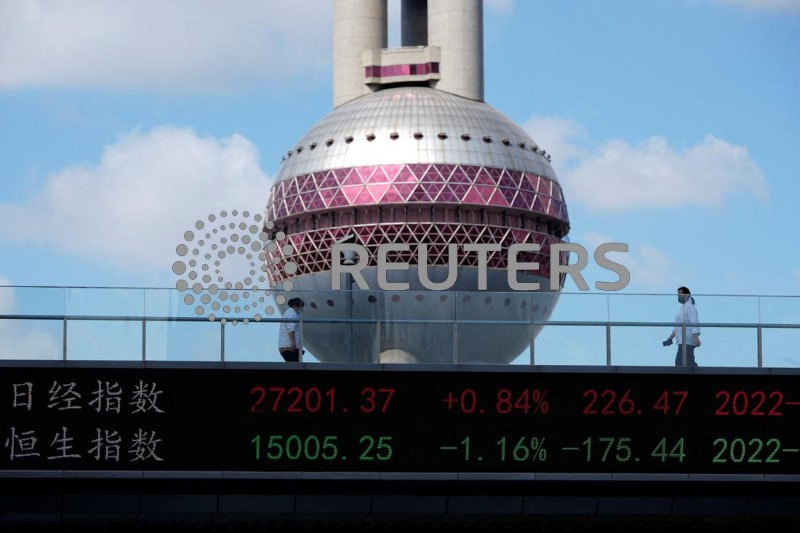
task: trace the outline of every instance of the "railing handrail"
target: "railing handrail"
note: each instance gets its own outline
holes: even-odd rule
[[[401,319],[372,317],[374,318],[344,318],[338,319],[308,318],[302,319],[306,323],[359,324],[390,323],[405,324],[449,324],[458,323],[465,324],[530,325],[603,327],[609,325],[613,327],[674,327],[681,326],[682,322],[664,321],[587,320],[540,320],[536,319],[516,320],[482,319],[483,320],[453,318],[439,319]],[[0,320],[64,320],[87,321],[182,322],[215,323],[221,320],[212,321],[204,317],[156,316],[148,315],[133,315],[121,316],[52,314],[41,315],[0,314]],[[800,323],[731,322],[698,322],[691,325],[703,328],[786,328],[791,329],[800,328]],[[297,320],[280,317],[263,317],[257,321],[248,317],[226,316],[225,319],[228,324],[235,320],[241,323],[247,319],[250,324],[294,322]]]
[[[219,358],[225,362],[225,327],[249,324],[278,324],[296,321],[284,318],[279,314],[260,316],[257,320],[252,316],[217,316],[214,321],[203,315],[189,316],[186,309],[181,310],[183,293],[171,287],[114,287],[20,286],[0,285],[0,289],[35,289],[54,290],[64,293],[64,299],[55,298],[56,310],[62,304],[69,310],[73,297],[68,291],[129,291],[137,293],[137,301],[122,296],[123,306],[116,307],[126,314],[31,313],[34,304],[47,295],[35,294],[36,300],[31,300],[25,308],[30,310],[24,314],[6,311],[0,315],[0,321],[57,321],[62,323],[62,352],[64,360],[68,358],[67,348],[68,324],[75,322],[141,322],[141,359],[147,361],[148,323],[199,323],[216,324],[220,331]],[[612,362],[612,328],[670,328],[680,327],[685,330],[686,324],[672,321],[624,320],[611,320],[616,300],[624,302],[626,298],[649,297],[674,297],[674,293],[633,293],[621,292],[609,293],[585,291],[574,292],[560,291],[560,296],[605,297],[605,318],[590,320],[556,320],[537,317],[534,309],[525,311],[526,318],[497,318],[462,318],[458,305],[459,295],[514,296],[535,304],[537,295],[553,294],[548,291],[533,292],[469,291],[444,291],[437,293],[452,295],[453,315],[433,318],[396,318],[365,313],[358,317],[330,318],[316,318],[301,316],[300,327],[319,324],[372,325],[377,339],[380,339],[381,329],[388,325],[425,324],[440,327],[449,325],[452,329],[452,346],[454,361],[458,361],[458,326],[487,325],[517,326],[530,328],[530,357],[533,365],[537,333],[542,326],[559,327],[582,327],[605,328],[606,365]],[[696,298],[735,298],[746,300],[749,307],[753,299],[759,303],[757,313],[747,313],[742,316],[748,321],[697,322],[691,325],[703,328],[736,328],[756,331],[756,358],[758,368],[763,365],[764,330],[799,330],[800,326],[792,307],[782,315],[791,317],[791,322],[762,322],[762,299],[800,299],[795,295],[695,294]],[[157,307],[163,300],[163,295],[151,300],[147,291],[163,291],[182,296],[174,301],[170,293],[167,305],[162,308]],[[83,297],[74,296],[79,306],[72,309],[91,309],[96,295]],[[336,294],[348,291],[291,291],[299,296],[315,294]],[[388,291],[384,296],[391,294],[419,294],[427,291]],[[363,296],[384,292],[355,290],[351,292]],[[261,292],[244,289],[223,289],[230,293],[243,292]],[[161,311],[176,313],[175,304],[182,316],[157,314]],[[97,300],[95,309],[102,309],[103,301]],[[598,316],[592,308],[588,308],[589,316]],[[374,349],[380,350],[380,342],[376,341]],[[382,304],[375,309],[384,309]],[[273,296],[281,293],[273,291]]]
[[[0,285],[0,289],[45,289],[68,290],[76,289],[81,290],[115,290],[148,291],[156,290],[171,291],[176,291],[175,287],[145,287],[123,286],[69,286],[47,285]],[[562,295],[580,295],[613,297],[642,296],[675,297],[675,292],[638,292],[616,291],[612,292],[604,291],[570,291],[562,290],[558,292]],[[800,294],[744,294],[722,293],[704,293],[698,292],[691,295],[698,298],[713,297],[767,298],[800,298]],[[484,290],[480,291],[439,291],[443,293],[469,293],[478,292],[482,294],[519,294],[523,292],[505,291],[493,291]],[[312,290],[306,291],[294,290],[291,292],[304,293],[334,293],[345,292],[342,290]],[[416,291],[407,291],[353,290],[360,293],[376,292],[399,293]],[[231,292],[253,292],[252,288],[232,289],[219,289]],[[259,291],[281,292],[274,289],[260,288]],[[537,291],[525,291],[524,294],[537,294]],[[542,290],[538,293],[544,294],[550,291]],[[208,290],[205,285],[202,290]]]

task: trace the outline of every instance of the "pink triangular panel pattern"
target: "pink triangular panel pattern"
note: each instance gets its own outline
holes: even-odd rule
[[[516,208],[521,209],[527,209],[529,204],[524,196],[522,192],[518,192],[511,205]]]
[[[378,166],[374,168],[374,171],[367,181],[370,183],[388,183],[388,178],[387,178],[384,170],[382,166]]]
[[[409,197],[416,187],[416,183],[398,183],[394,185],[394,188],[400,195],[404,200],[408,199]]]
[[[499,189],[499,190],[510,206],[512,203],[517,193],[517,190],[512,188],[507,188],[503,187]]]
[[[481,167],[475,178],[474,183],[479,184],[492,185],[496,185],[495,181],[489,174],[487,170],[483,167]]]
[[[415,187],[413,191],[408,198],[408,201],[413,202],[428,202],[432,201],[428,196],[425,190],[421,184]]]
[[[535,192],[538,180],[536,176],[532,174],[525,173],[521,179],[520,188],[522,190],[528,191]]]
[[[527,242],[530,235],[529,231],[518,229],[513,229],[512,231],[513,241],[517,243],[522,243]]]
[[[372,195],[370,192],[368,187],[364,187],[352,203],[354,204],[358,204],[362,205],[367,204],[374,202]]]
[[[384,195],[391,185],[388,183],[371,183],[368,188],[375,202],[380,202]]]
[[[542,206],[541,195],[537,194],[533,204],[532,211],[540,213],[545,213],[543,204]]]
[[[352,205],[357,203],[356,199],[359,198],[360,193],[364,191],[364,186],[348,186],[341,189],[348,202]]]
[[[453,170],[450,176],[449,182],[453,182],[468,183],[469,181],[466,176],[463,169],[459,164]]]
[[[335,175],[332,171],[326,173],[320,185],[320,188],[333,188],[338,186]]]
[[[375,170],[375,166],[365,166],[363,167],[356,167],[355,170],[356,173],[360,179],[359,182],[362,183],[367,183],[370,179]]]
[[[335,178],[338,184],[341,184],[352,169],[348,168],[339,168],[332,171]]]
[[[429,181],[440,183],[446,182],[448,174],[444,174],[441,168],[437,165],[432,165],[426,174]]]
[[[344,179],[340,181],[341,186],[346,186],[350,185],[354,186],[364,183],[361,176],[354,170],[356,169],[352,169]]]
[[[266,215],[274,222],[286,217],[305,217],[308,213],[323,211],[327,209],[402,203],[451,205],[460,203],[512,210],[523,213],[540,213],[567,223],[568,215],[559,184],[547,178],[514,170],[470,165],[442,165],[416,164],[407,166],[398,164],[394,165],[342,168],[299,175],[276,184],[270,193]],[[492,226],[485,226],[475,235],[453,234],[451,242],[473,242],[479,238],[503,239]],[[319,223],[328,225],[339,219],[322,213]],[[425,233],[415,235],[416,239],[432,237]],[[301,254],[312,254],[316,248],[310,247]],[[437,236],[448,230],[437,229]]]
[[[466,179],[465,183],[473,183],[481,167],[478,167],[470,165],[463,165],[462,168]]]
[[[417,177],[418,180],[422,178],[426,173],[431,165],[421,164],[413,164],[408,166],[413,174]]]
[[[506,171],[504,171],[501,176],[499,182],[499,186],[505,188],[515,188],[518,186],[514,182],[511,175]]]
[[[463,202],[469,204],[483,204],[484,200],[475,188],[476,187],[472,187],[467,193],[464,197]]]
[[[506,174],[511,183],[513,188],[519,189],[523,180],[523,173],[519,171],[508,171],[507,169]]]
[[[443,164],[441,165],[436,165],[438,168],[441,174],[445,180],[449,180],[451,174],[456,167],[456,165]]]
[[[306,209],[309,210],[316,210],[325,208],[325,203],[319,193],[318,193],[312,197],[311,201],[307,204]]]
[[[489,174],[495,181],[495,182],[499,184],[500,178],[504,169],[500,168],[492,167],[486,167]]]
[[[489,200],[496,189],[494,187],[488,186],[475,185],[473,188],[483,199],[482,203],[489,204]]]
[[[416,183],[417,179],[415,174],[411,170],[408,166],[404,166],[398,173],[394,181],[396,183]]]
[[[394,182],[398,174],[402,169],[405,165],[397,164],[392,165],[383,165],[382,168],[389,182]]]
[[[436,201],[439,196],[441,192],[445,187],[445,183],[426,183],[424,187],[432,201]]]
[[[382,200],[382,203],[401,203],[405,201],[405,199],[392,185],[385,193]]]
[[[329,203],[329,207],[333,207],[344,206],[348,205],[348,200],[345,196],[341,189],[337,190]]]
[[[501,190],[496,190],[490,199],[488,203],[491,205],[502,207],[508,207],[508,203],[506,199],[500,191]]]
[[[560,210],[560,204],[557,200],[550,199],[550,204],[548,207],[548,214],[553,217],[555,218],[557,217]]]
[[[323,201],[325,206],[328,207],[332,199],[336,194],[336,190],[332,189],[325,189],[318,192]]]

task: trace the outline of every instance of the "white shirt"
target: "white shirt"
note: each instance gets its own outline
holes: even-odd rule
[[[296,341],[295,348],[299,346],[299,340],[297,332],[298,328],[297,322],[281,322],[279,330],[279,336],[278,343],[279,349],[284,348],[292,348],[292,343],[288,333],[295,332],[295,339]],[[293,308],[289,307],[283,315],[282,319],[293,320],[299,320],[299,315]]]
[[[694,335],[701,332],[699,327],[691,325],[699,323],[698,314],[695,305],[691,303],[691,300],[687,300],[682,306],[676,316],[675,322],[679,324],[686,324],[687,341],[686,342],[687,345],[694,345]],[[682,327],[679,325],[672,330],[675,334],[676,341],[679,345],[683,343],[682,332]]]

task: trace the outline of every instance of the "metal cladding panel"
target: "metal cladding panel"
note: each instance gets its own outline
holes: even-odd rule
[[[529,172],[555,180],[556,176],[548,160],[527,132],[507,117],[484,102],[478,102],[426,87],[400,87],[384,90],[359,98],[337,108],[314,125],[290,150],[279,172],[277,182],[294,176],[331,169],[375,165],[425,163],[442,163],[487,166]]]

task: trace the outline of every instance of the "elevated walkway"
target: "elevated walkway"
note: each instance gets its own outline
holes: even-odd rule
[[[339,334],[329,342],[345,355],[336,362],[379,363],[387,331],[413,327],[438,331],[433,362],[459,364],[471,362],[462,357],[472,329],[498,330],[522,340],[523,347],[511,365],[648,366],[673,366],[676,347],[663,348],[661,343],[676,325],[672,320],[679,305],[672,294],[563,293],[545,321],[533,311],[537,306],[537,293],[513,293],[514,303],[530,311],[517,314],[515,320],[499,319],[492,306],[502,307],[512,293],[437,293],[437,304],[445,299],[451,303],[431,313],[430,294],[353,291],[349,300],[344,291],[304,293],[295,290],[291,294],[307,301],[302,328],[324,327]],[[277,349],[277,332],[281,319],[273,295],[238,289],[226,289],[226,305],[214,310],[192,294],[191,287],[183,292],[173,289],[49,287],[0,287],[0,359],[82,361],[174,361],[281,362]],[[800,296],[696,295],[703,343],[696,355],[700,367],[800,368]],[[346,300],[376,303],[370,306],[334,307]],[[307,351],[304,362],[332,359]],[[390,305],[414,302],[402,312],[391,312]],[[476,311],[475,304],[486,305],[486,314]]]

